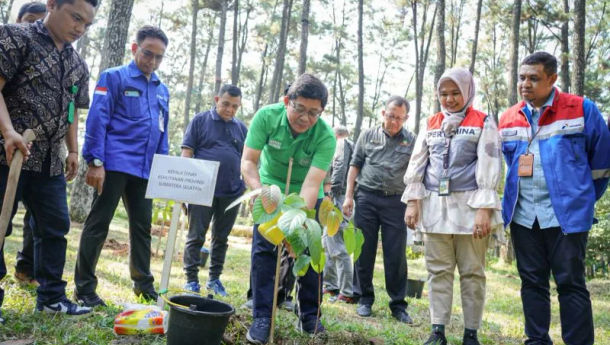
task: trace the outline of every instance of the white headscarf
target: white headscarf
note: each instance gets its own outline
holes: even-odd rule
[[[465,117],[467,109],[471,106],[474,101],[475,93],[475,87],[474,80],[470,71],[464,68],[453,68],[445,71],[439,80],[437,86],[437,95],[440,95],[440,87],[443,82],[448,80],[452,81],[456,84],[465,100],[465,106],[460,111],[452,113],[442,107],[442,111],[445,116],[440,127],[447,137],[451,137],[454,135],[457,128]]]

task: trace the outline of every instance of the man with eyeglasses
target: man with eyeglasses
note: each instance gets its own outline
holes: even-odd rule
[[[353,214],[355,198],[356,209],[354,217],[355,226],[361,229],[365,239],[361,254],[355,265],[355,275],[354,293],[359,299],[357,310],[358,315],[365,317],[371,316],[374,299],[373,275],[379,234],[381,228],[386,289],[390,299],[389,305],[394,318],[403,323],[412,324],[412,320],[406,311],[407,303],[405,299],[407,277],[406,248],[407,228],[403,217],[406,205],[401,202],[401,196],[405,188],[403,177],[407,169],[415,141],[415,135],[406,130],[403,126],[408,117],[409,104],[402,96],[391,96],[382,111],[383,124],[362,132],[356,143],[348,174],[343,212],[348,218]],[[354,193],[356,180],[358,184],[358,191]]]
[[[154,279],[150,271],[152,200],[144,198],[154,153],[168,154],[168,115],[169,93],[167,88],[159,79],[155,72],[159,67],[168,44],[168,38],[162,30],[153,26],[144,26],[138,30],[135,42],[131,47],[134,58],[129,64],[108,69],[101,74],[95,89],[92,103],[87,120],[83,157],[88,163],[86,182],[95,188],[97,192],[82,232],[75,271],[75,299],[84,305],[92,307],[106,304],[96,293],[97,281],[95,269],[118,202],[122,198],[129,220],[130,254],[130,272],[134,285],[134,293],[149,301],[156,301],[158,296],[153,286]]]
[[[285,187],[289,163],[293,159],[292,170],[289,189],[291,193],[299,193],[304,199],[308,208],[312,209],[318,206],[324,196],[322,184],[333,157],[336,143],[332,129],[320,116],[327,102],[328,92],[323,83],[311,74],[302,74],[290,87],[282,102],[266,106],[258,110],[253,119],[247,136],[241,163],[241,171],[247,185],[254,190],[264,185],[276,185],[283,191]],[[251,280],[253,295],[253,322],[247,334],[247,341],[256,344],[266,344],[270,333],[276,259],[275,246],[263,238],[258,231],[258,225],[254,225],[251,264]],[[310,334],[323,333],[325,330],[318,317],[319,306],[318,302],[322,292],[319,275],[310,267],[305,275],[297,280],[298,286],[297,291],[299,320],[297,329]]]
[[[199,293],[200,289],[198,276],[200,259],[200,251],[204,243],[208,228],[213,217],[211,251],[211,260],[206,288],[214,293],[226,297],[227,293],[220,279],[228,246],[227,241],[239,211],[237,206],[225,212],[226,208],[244,192],[245,186],[241,176],[240,169],[241,157],[247,130],[246,126],[235,116],[241,104],[242,92],[237,86],[227,84],[221,87],[214,99],[215,106],[210,110],[196,115],[189,124],[184,135],[182,146],[182,157],[219,161],[220,165],[216,182],[212,206],[188,205],[189,227],[183,261],[187,282],[183,289]]]

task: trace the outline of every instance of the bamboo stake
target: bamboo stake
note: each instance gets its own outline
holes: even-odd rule
[[[274,330],[276,311],[276,307],[278,294],[279,282],[280,271],[281,255],[283,248],[283,241],[278,244],[277,248],[277,252],[276,267],[274,285],[273,300],[272,309],[271,324],[269,342],[274,344]],[[289,195],[289,189],[291,177],[293,162],[292,156],[289,161],[286,184],[285,189],[285,195]]]

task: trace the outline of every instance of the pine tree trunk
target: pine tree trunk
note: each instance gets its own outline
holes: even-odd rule
[[[562,24],[561,29],[561,69],[560,74],[562,91],[566,92],[570,92],[570,73],[569,62],[570,58],[569,43],[569,21],[565,20]],[[565,16],[569,15],[569,0],[563,0],[564,10]]]
[[[221,0],[221,10],[220,25],[218,37],[218,45],[216,59],[215,85],[214,90],[214,94],[217,94],[220,89],[222,82],[222,63],[224,50],[225,30],[227,18],[228,5],[227,0]]]
[[[471,56],[470,66],[469,70],[474,76],[475,70],[475,65],[477,53],[478,39],[480,27],[480,23],[482,4],[482,0],[478,0],[477,7],[477,12],[476,16],[474,37]],[[568,0],[563,0],[566,1]]]
[[[434,83],[433,85],[435,91],[439,81],[445,69],[445,60],[446,56],[445,43],[445,37],[444,33],[445,29],[445,0],[438,0],[437,2],[439,19],[436,26],[437,59],[434,78]],[[440,111],[440,104],[437,97],[435,97],[434,104],[434,112],[436,113]]]
[[[8,2],[4,11],[2,20],[3,24],[8,24],[8,21],[10,17],[10,13],[11,13],[14,0],[8,0]]]
[[[271,88],[268,103],[276,103],[279,98],[281,87],[281,83],[283,72],[286,51],[286,47],[291,13],[292,0],[283,0],[283,6],[282,19],[280,36],[280,40],[276,57],[274,71],[271,83]]]
[[[232,52],[231,84],[236,85],[238,78],[238,71],[237,67],[238,63],[238,50],[239,28],[239,0],[234,0],[233,25]]]
[[[356,141],[359,137],[360,133],[364,114],[364,77],[363,52],[363,15],[364,17],[363,6],[364,8],[363,0],[358,0],[358,29],[357,33],[358,49],[358,92],[357,115],[354,132],[354,137]]]
[[[204,58],[201,69],[201,72],[199,76],[197,92],[197,102],[195,108],[196,113],[202,112],[203,100],[203,87],[205,76],[207,69],[208,60],[212,45],[213,37],[213,30],[208,30],[209,33],[208,38],[206,45],[206,50],[204,56]],[[216,15],[210,19],[209,28],[212,28],[216,19]]]
[[[305,73],[307,61],[308,33],[309,35],[309,20],[310,4],[310,0],[304,0],[301,18],[301,25],[302,23],[301,32],[301,40],[299,62],[298,75]]]
[[[518,51],[519,47],[519,32],[522,0],[515,0],[514,3],[513,10],[511,44],[511,48],[509,68],[508,98],[509,106],[518,102],[517,84],[517,80],[519,57]]]
[[[585,8],[586,2],[585,0],[574,0],[574,24],[573,49],[574,53],[573,55],[571,87],[571,93],[578,95],[584,95],[585,60],[585,22],[586,12]]]
[[[262,54],[261,59],[261,70],[258,83],[257,82],[256,94],[255,92],[254,112],[255,112],[259,109],[260,105],[260,99],[261,101],[263,87],[265,83],[265,76],[267,72],[266,59],[266,57],[268,49],[268,44],[265,44],[265,47]]]
[[[108,19],[106,32],[103,45],[102,58],[100,66],[100,73],[110,67],[121,65],[125,54],[129,26],[134,0],[112,0]],[[94,190],[86,184],[87,162],[81,157],[79,164],[78,174],[73,185],[70,200],[70,215],[71,219],[77,222],[84,222],[90,210],[91,204],[93,200]]]
[[[199,0],[192,0],[192,26],[190,48],[189,74],[188,78],[184,109],[183,120],[183,131],[185,131],[189,123],[190,109],[191,101],[193,90],[194,74],[196,61],[197,43],[197,20],[199,9]]]

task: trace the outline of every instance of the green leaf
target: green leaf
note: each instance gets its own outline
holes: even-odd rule
[[[353,258],[354,262],[357,261],[361,253],[362,247],[364,243],[364,236],[361,230],[357,228],[355,230],[355,243],[354,256]]]
[[[318,213],[318,217],[320,221],[321,224],[326,225],[327,223],[327,218],[330,212],[335,209],[335,207],[333,203],[327,198],[324,198],[319,207]]]
[[[271,220],[280,212],[279,208],[274,211],[273,213],[269,214],[266,213],[263,207],[262,202],[259,197],[257,198],[254,203],[252,211],[253,219],[255,224],[262,224],[267,222]]]
[[[308,218],[312,219],[316,219],[316,210],[314,209],[306,209],[305,211],[306,213]]]
[[[355,236],[354,231],[354,226],[352,222],[350,221],[347,226],[343,229],[343,236],[344,242],[348,255],[352,255],[354,252],[356,244]]]
[[[290,244],[295,255],[298,257],[303,253],[307,246],[306,239],[307,241],[307,237],[305,233],[305,229],[301,228],[296,228],[298,229],[293,229],[285,231],[284,232],[286,236],[285,240]],[[303,236],[305,239],[304,241]]]
[[[304,276],[307,272],[311,259],[308,255],[303,255],[298,257],[294,264],[293,269],[293,274],[296,276]]]
[[[302,208],[306,206],[304,199],[297,194],[295,193],[291,193],[286,197],[284,201],[284,205],[287,205],[291,207],[291,208],[298,209]]]
[[[291,230],[302,227],[304,222],[307,217],[306,213],[299,209],[294,209],[284,212],[278,221],[278,226],[284,231]]]
[[[306,219],[305,223],[307,227],[306,233],[308,238],[308,245],[310,256],[311,254],[312,263],[319,265],[321,258],[322,249],[321,236],[322,235],[320,226],[317,222],[311,219]]]
[[[311,264],[312,268],[316,273],[320,273],[323,272],[325,265],[326,257],[324,252],[322,251],[321,255],[320,260],[317,264],[312,261]]]

